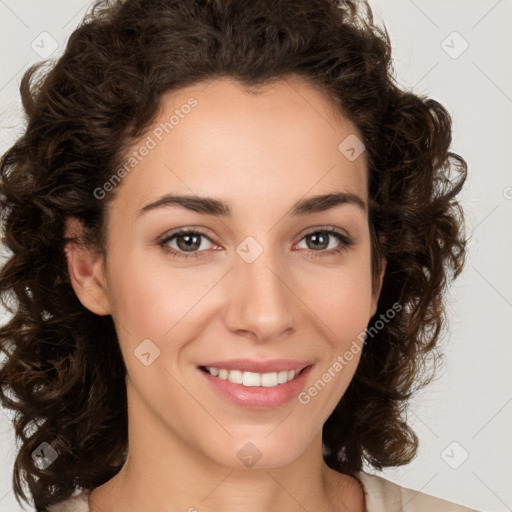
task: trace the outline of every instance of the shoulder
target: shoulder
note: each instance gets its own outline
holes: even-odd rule
[[[437,512],[479,512],[474,509],[469,508],[417,491],[403,487],[382,477],[361,471],[354,475],[360,482],[364,490],[366,502],[366,512],[430,512],[434,510]]]
[[[81,490],[74,495],[68,499],[52,505],[46,508],[45,512],[90,512],[89,505],[89,490]]]

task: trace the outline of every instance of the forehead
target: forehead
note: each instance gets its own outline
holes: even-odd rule
[[[326,94],[297,79],[288,79],[264,85],[255,92],[229,77],[196,84],[162,95],[157,116],[145,135],[132,145],[125,158],[138,152],[137,163],[121,185],[133,205],[141,206],[159,194],[170,192],[226,197],[233,204],[242,198],[255,197],[269,201],[285,201],[284,193],[295,200],[309,192],[348,191],[366,198],[366,164],[364,152],[356,159],[346,158],[346,141],[362,139],[356,126],[343,116]]]

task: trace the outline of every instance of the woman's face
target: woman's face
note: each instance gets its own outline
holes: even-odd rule
[[[367,204],[367,170],[358,130],[347,120],[335,119],[331,105],[321,93],[298,81],[282,81],[254,95],[232,80],[222,79],[188,87],[164,96],[157,121],[127,155],[124,176],[109,207],[105,276],[105,303],[114,320],[128,374],[130,428],[155,445],[165,439],[219,463],[237,467],[259,458],[258,465],[269,467],[285,465],[295,459],[321,435],[322,426],[345,391],[359,362],[362,335],[377,305],[377,296],[373,296]],[[313,196],[340,194],[338,201],[312,201]],[[287,383],[291,368],[305,371]],[[220,368],[218,377],[206,372],[204,366]],[[188,196],[187,201],[173,200],[171,196]],[[174,237],[176,229],[188,232]]]

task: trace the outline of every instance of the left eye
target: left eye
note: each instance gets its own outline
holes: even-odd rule
[[[351,244],[351,240],[345,235],[333,229],[326,229],[322,230],[319,230],[308,233],[301,240],[305,240],[307,245],[306,249],[310,249],[313,247],[313,252],[319,252],[322,250],[332,249],[327,252],[338,252],[346,248]],[[329,243],[335,239],[338,243],[333,245]],[[308,239],[311,243],[307,243]]]

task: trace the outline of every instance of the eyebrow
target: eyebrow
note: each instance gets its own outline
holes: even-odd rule
[[[222,200],[210,197],[191,195],[178,195],[170,193],[165,195],[141,208],[138,215],[139,217],[152,210],[158,209],[171,206],[179,206],[188,210],[203,214],[211,215],[219,217],[231,217],[232,215],[230,204]],[[347,204],[351,204],[356,206],[366,213],[367,209],[364,200],[359,196],[355,194],[346,192],[339,192],[313,196],[301,199],[292,206],[290,214],[293,216],[298,216],[326,211],[338,206]]]

